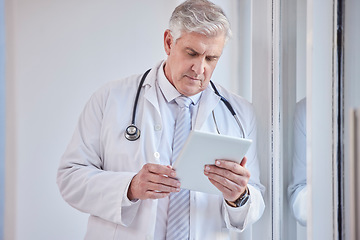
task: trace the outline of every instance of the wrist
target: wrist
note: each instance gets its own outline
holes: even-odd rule
[[[235,208],[238,207],[244,206],[247,202],[250,196],[250,193],[248,187],[246,187],[244,191],[240,196],[239,198],[234,201],[231,201],[225,200],[228,205]]]

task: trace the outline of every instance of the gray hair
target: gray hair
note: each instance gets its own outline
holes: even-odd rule
[[[223,11],[220,7],[209,1],[205,0],[188,0],[176,7],[170,19],[169,26],[170,31],[175,43],[178,38],[180,38],[183,31],[188,32],[193,32],[202,34],[211,37],[217,36],[220,34],[225,34],[225,41],[227,41],[232,35],[229,22]]]

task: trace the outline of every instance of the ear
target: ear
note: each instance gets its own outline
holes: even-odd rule
[[[169,29],[167,29],[164,33],[164,48],[167,55],[170,55],[171,48],[173,43],[173,38]]]

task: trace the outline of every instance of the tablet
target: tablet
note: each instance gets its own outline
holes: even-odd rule
[[[181,183],[181,188],[212,194],[222,194],[209,180],[204,174],[204,165],[215,164],[215,159],[225,159],[239,163],[241,162],[252,142],[252,140],[248,139],[234,137],[217,134],[198,131],[191,131],[180,153],[173,166],[177,173],[177,177]]]

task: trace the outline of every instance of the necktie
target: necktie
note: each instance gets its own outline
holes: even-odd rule
[[[187,239],[189,238],[190,220],[190,190],[181,189],[181,191],[177,193],[171,193],[170,196],[166,237],[167,240]],[[180,152],[190,131],[191,127],[191,115],[189,107],[191,103],[191,99],[184,96],[177,97],[175,100],[179,107],[179,111],[178,115],[176,119],[174,136],[173,147],[173,153],[171,163],[173,164]]]

